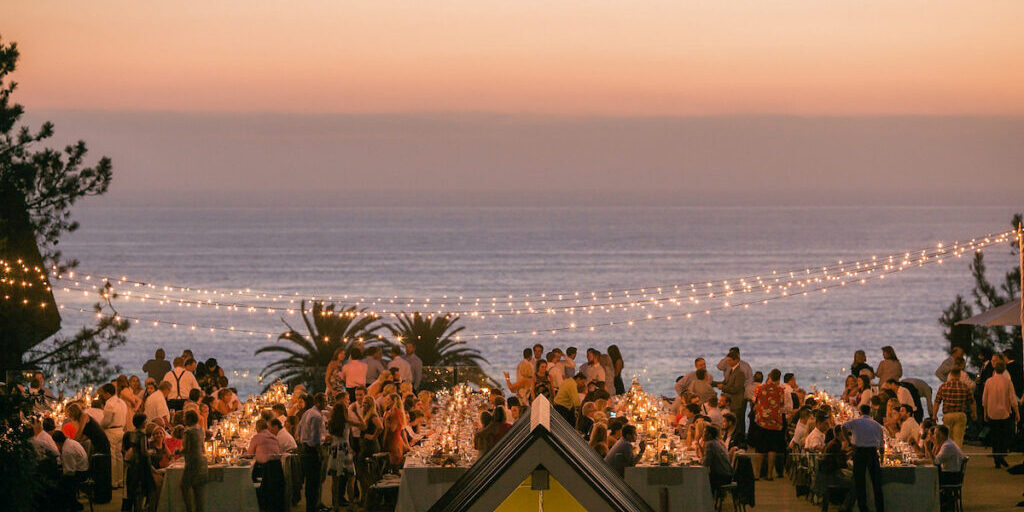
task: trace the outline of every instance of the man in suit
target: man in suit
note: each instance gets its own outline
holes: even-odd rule
[[[719,386],[725,396],[728,396],[732,414],[737,418],[737,423],[736,427],[739,432],[745,432],[745,423],[744,421],[746,377],[743,371],[738,371],[739,363],[739,357],[731,352],[724,361],[727,363],[726,378]]]

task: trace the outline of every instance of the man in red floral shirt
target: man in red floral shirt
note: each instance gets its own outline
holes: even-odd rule
[[[776,454],[785,451],[786,444],[783,417],[784,402],[788,397],[780,384],[781,372],[777,369],[772,369],[768,376],[767,382],[759,387],[754,396],[754,422],[756,426],[756,435],[752,432],[753,441],[757,454],[754,461],[755,471],[760,472],[762,454],[767,453],[767,480],[773,480],[775,472]]]

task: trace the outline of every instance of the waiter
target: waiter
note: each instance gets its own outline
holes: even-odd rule
[[[111,445],[112,477],[112,486],[116,488],[123,487],[125,474],[122,447],[122,442],[128,418],[128,411],[127,404],[117,395],[115,386],[111,383],[107,383],[100,388],[99,397],[104,400],[103,415],[101,425]]]
[[[843,426],[843,431],[854,438],[849,443],[854,447],[853,464],[853,476],[857,502],[861,512],[868,512],[866,489],[865,473],[870,474],[874,497],[876,512],[884,512],[884,500],[882,492],[880,468],[880,459],[884,454],[884,439],[882,426],[871,417],[871,409],[868,404],[860,407],[861,416],[857,418],[846,422]]]

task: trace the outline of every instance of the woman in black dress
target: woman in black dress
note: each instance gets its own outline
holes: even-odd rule
[[[152,505],[155,486],[149,459],[148,439],[145,433],[144,429],[147,418],[145,414],[137,414],[132,417],[133,430],[124,434],[122,442],[122,448],[127,469],[126,488],[128,510],[139,511],[143,510],[143,501],[149,501]]]

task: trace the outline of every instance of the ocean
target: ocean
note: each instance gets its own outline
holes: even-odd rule
[[[622,290],[657,285],[712,281],[810,267],[927,247],[1009,229],[1013,207],[839,207],[431,208],[304,208],[286,200],[292,206],[252,208],[194,208],[82,207],[73,212],[82,227],[60,243],[66,255],[82,261],[78,272],[127,277],[136,280],[226,290],[246,288],[307,295],[433,297],[502,297],[555,292]],[[969,294],[972,284],[967,257],[904,271],[883,280],[752,306],[681,318],[686,308],[663,306],[655,314],[681,313],[672,320],[641,321],[627,326],[626,319],[642,319],[647,310],[581,315],[527,315],[461,319],[468,342],[486,357],[488,374],[500,378],[502,370],[513,370],[524,348],[540,342],[546,348],[620,346],[625,360],[625,374],[656,394],[671,394],[676,377],[692,370],[694,357],[703,356],[713,365],[734,345],[755,370],[793,372],[801,386],[839,391],[855,350],[864,348],[872,365],[881,359],[880,347],[892,344],[903,364],[904,374],[934,381],[933,371],[945,356],[946,343],[936,319],[957,293]],[[129,342],[108,355],[129,374],[141,374],[141,365],[160,346],[173,356],[190,347],[199,359],[217,358],[242,396],[262,389],[258,376],[272,358],[254,356],[255,349],[276,341],[265,336],[141,323],[129,330]],[[130,301],[116,303],[120,314],[155,320],[273,332],[284,331],[282,319],[301,330],[301,319],[279,314],[232,312]],[[91,322],[89,314],[70,311],[92,304],[82,293],[56,292],[58,303],[65,305],[63,326],[68,333]],[[985,251],[990,273],[997,279],[1016,262],[1005,244]],[[551,333],[544,331],[567,323],[620,322],[616,326]],[[513,330],[526,333],[473,339],[474,334]]]

